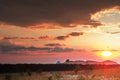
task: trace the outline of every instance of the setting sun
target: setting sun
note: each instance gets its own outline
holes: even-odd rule
[[[108,57],[112,55],[113,54],[109,51],[103,51],[102,54],[102,56]]]

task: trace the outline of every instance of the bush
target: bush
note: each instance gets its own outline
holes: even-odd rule
[[[32,76],[32,73],[31,72],[27,72],[28,76]]]
[[[10,75],[5,75],[5,80],[12,80],[12,76]]]
[[[78,80],[85,80],[85,77],[81,76],[80,77]]]
[[[52,80],[52,76],[50,76],[49,75],[48,80]]]
[[[53,78],[56,80],[61,80],[61,78],[63,78],[62,74],[60,72],[56,72],[55,74],[54,72]]]
[[[74,69],[74,72],[77,74],[80,69],[80,66],[78,65],[76,65]]]

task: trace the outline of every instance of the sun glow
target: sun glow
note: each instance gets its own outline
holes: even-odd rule
[[[103,51],[101,54],[102,56],[107,57],[111,56],[113,54],[109,51]]]

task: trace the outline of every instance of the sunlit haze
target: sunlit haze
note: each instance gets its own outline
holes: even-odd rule
[[[108,57],[112,56],[112,53],[109,51],[103,51],[102,54],[104,57]]]

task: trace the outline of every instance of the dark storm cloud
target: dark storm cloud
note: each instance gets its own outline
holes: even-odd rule
[[[104,8],[106,8],[118,5],[119,7],[120,3],[120,0],[86,0],[0,0],[0,22],[5,22],[5,23],[19,26],[26,27],[40,23],[52,23],[65,27],[70,27],[69,25],[72,24],[90,24],[96,26],[100,24],[96,22],[90,20],[90,14],[93,13],[94,13]],[[41,26],[39,27],[43,27],[45,26]],[[70,26],[72,27],[74,26]],[[50,28],[49,26],[48,28]]]

